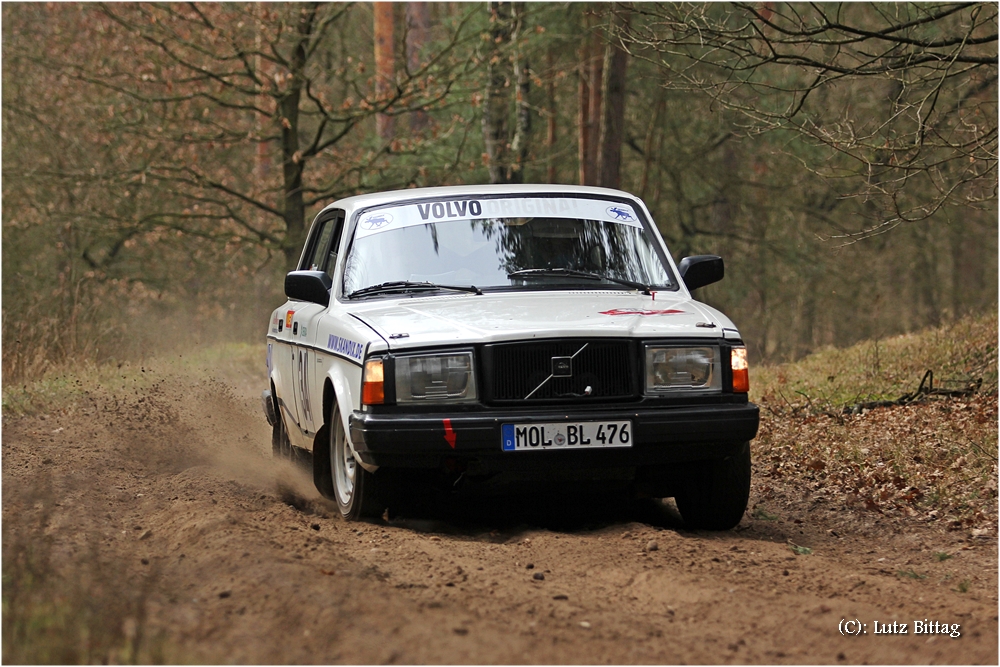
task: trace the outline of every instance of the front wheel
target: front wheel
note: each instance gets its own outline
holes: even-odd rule
[[[749,441],[741,444],[735,453],[728,457],[699,464],[696,470],[685,479],[674,499],[687,527],[714,530],[728,530],[738,525],[748,505],[751,475],[751,461]]]
[[[348,441],[345,428],[336,405],[331,408],[329,435],[330,466],[335,500],[344,518],[352,522],[366,517],[378,516],[382,509],[376,499],[374,474],[367,471],[358,464]]]

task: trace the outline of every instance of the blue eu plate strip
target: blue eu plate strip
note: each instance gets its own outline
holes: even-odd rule
[[[502,447],[503,451],[515,451],[515,428],[513,424],[502,424]]]

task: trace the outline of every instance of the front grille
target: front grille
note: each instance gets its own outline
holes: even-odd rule
[[[489,385],[492,390],[489,399],[496,402],[531,401],[556,401],[561,402],[618,399],[634,397],[636,364],[631,343],[627,341],[593,339],[486,345],[484,351]],[[543,383],[552,373],[552,361],[553,357],[572,357],[572,375],[568,377],[554,377]]]

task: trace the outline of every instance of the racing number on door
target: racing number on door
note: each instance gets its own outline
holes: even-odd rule
[[[308,351],[299,350],[297,367],[300,395],[302,398],[302,409],[304,420],[308,423],[312,423],[312,418],[310,409],[309,386],[306,376],[309,367],[308,362]]]

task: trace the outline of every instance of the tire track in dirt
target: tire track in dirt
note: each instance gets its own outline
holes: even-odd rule
[[[149,632],[166,637],[179,659],[210,662],[485,663],[997,663],[997,544],[814,501],[790,490],[777,522],[746,518],[737,530],[721,533],[685,531],[673,507],[654,504],[608,509],[597,499],[565,499],[572,511],[563,518],[558,504],[526,510],[483,502],[443,508],[430,518],[347,524],[313,491],[307,474],[270,459],[269,435],[253,388],[263,380],[245,373],[214,381],[182,374],[166,377],[140,393],[105,389],[50,415],[3,420],[4,522],[27,522],[40,485],[51,488],[56,500],[50,532],[67,564],[94,548],[119,567],[122,580],[153,583],[146,603]],[[842,637],[836,629],[841,618],[888,622],[928,618],[962,625],[961,639],[909,635]],[[812,555],[794,555],[788,541],[812,548]],[[958,580],[972,582],[968,593],[955,591]],[[924,580],[899,576],[905,570],[921,572]],[[280,477],[286,492],[279,495],[274,482]],[[953,556],[935,563],[936,552]]]

